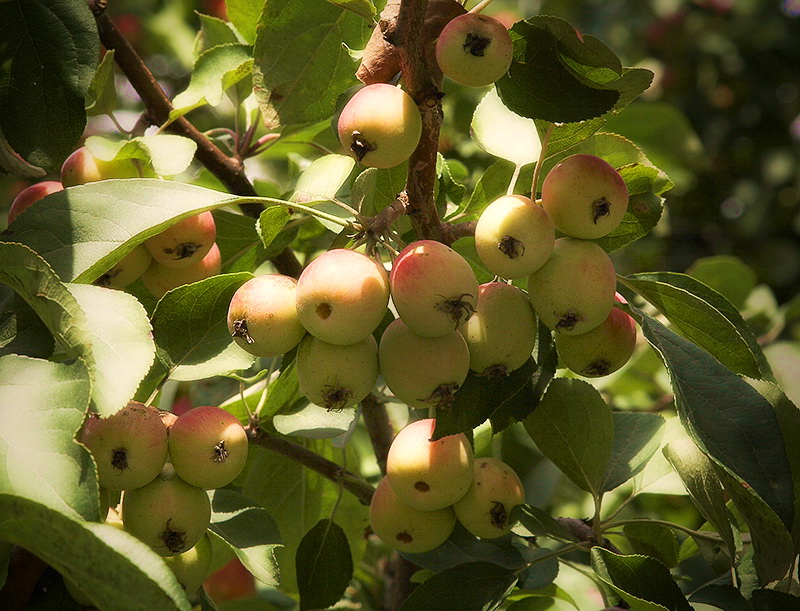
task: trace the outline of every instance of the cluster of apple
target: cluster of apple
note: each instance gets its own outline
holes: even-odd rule
[[[486,539],[497,538],[511,531],[510,513],[514,506],[524,503],[524,491],[518,476],[510,466],[495,458],[474,458],[471,445],[463,434],[453,435],[430,442],[435,426],[435,419],[413,421],[399,432],[392,443],[387,458],[386,475],[377,486],[370,508],[370,521],[373,532],[386,544],[400,551],[411,553],[421,553],[439,547],[450,535],[457,520],[473,535]]]
[[[140,278],[149,292],[159,298],[173,288],[204,279],[219,273],[221,269],[220,253],[216,243],[216,225],[211,212],[204,212],[181,220],[137,246],[111,269],[95,281],[97,285],[119,289],[124,288]],[[22,212],[44,197],[68,187],[109,179],[135,178],[141,175],[136,161],[130,159],[108,162],[98,159],[84,146],[71,153],[61,167],[61,181],[43,181],[30,186],[19,193],[12,203],[8,215],[9,225]]]
[[[197,589],[196,579],[181,580],[185,566],[196,566],[198,557],[205,562],[211,558],[206,534],[211,514],[210,502],[206,491],[227,485],[239,475],[247,461],[248,443],[246,431],[235,416],[220,408],[211,406],[196,407],[179,416],[131,401],[126,407],[105,419],[92,414],[86,421],[79,439],[91,452],[95,460],[101,491],[122,491],[120,517],[114,511],[108,521],[138,538],[164,557],[188,591]],[[201,571],[193,570],[192,575],[198,575]]]

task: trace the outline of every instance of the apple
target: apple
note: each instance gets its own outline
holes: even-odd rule
[[[145,287],[155,298],[160,298],[169,291],[180,286],[200,281],[221,273],[221,262],[220,251],[215,243],[203,259],[191,267],[180,269],[170,268],[153,261],[141,277]]]
[[[121,289],[126,287],[141,277],[151,264],[153,259],[149,252],[143,245],[139,244],[133,250],[117,263],[107,272],[95,280],[94,284],[100,286],[117,289]]]
[[[84,145],[73,152],[64,162],[61,169],[61,182],[65,188],[106,179],[114,179],[135,178],[140,176],[138,169],[134,162],[129,159],[108,162],[95,158]]]
[[[14,199],[8,211],[8,223],[10,224],[25,210],[36,202],[48,195],[63,190],[64,187],[60,181],[43,181],[32,185],[22,190]]]
[[[443,29],[436,43],[436,60],[443,74],[460,84],[472,87],[481,87],[490,85],[507,73],[513,57],[513,44],[507,29],[501,22],[494,18],[480,13],[466,13],[451,20]]]
[[[184,218],[173,224],[160,233],[145,240],[144,245],[155,261],[166,267],[181,269],[189,268],[203,259],[215,243],[216,237],[216,226],[214,218],[210,210]]]

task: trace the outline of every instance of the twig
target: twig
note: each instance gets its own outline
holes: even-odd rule
[[[389,448],[393,440],[394,435],[388,415],[384,405],[375,395],[369,394],[362,402],[364,423],[374,450],[377,462],[382,475],[386,475],[386,462]]]

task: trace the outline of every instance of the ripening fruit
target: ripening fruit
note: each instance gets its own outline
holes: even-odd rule
[[[205,533],[210,523],[211,511],[209,497],[203,489],[190,485],[177,476],[171,465],[167,463],[163,470],[154,480],[144,487],[125,491],[122,497],[122,518],[125,530],[145,543],[163,557],[184,552],[198,543]]]
[[[502,378],[523,365],[530,358],[536,339],[537,330],[536,317],[527,295],[515,286],[499,282],[491,282],[480,285],[478,302],[475,314],[465,323],[459,327],[459,331],[466,341],[470,355],[470,369],[487,377]]]
[[[529,298],[539,318],[547,327],[560,333],[575,334],[585,333],[604,321],[612,309],[616,287],[616,275],[612,261],[602,248],[593,242],[565,237],[557,239],[552,255],[544,266],[529,276],[528,286]]]
[[[334,249],[321,254],[304,269],[297,282],[296,301],[298,316],[301,323],[309,333],[325,342],[342,345],[360,342],[375,330],[385,315],[389,298],[389,281],[387,273],[381,264],[361,253],[346,249]]]
[[[296,280],[288,276],[277,274],[264,274],[256,277],[246,282],[234,293],[228,310],[227,321],[228,329],[235,342],[242,348],[253,355],[265,357],[274,357],[287,352],[297,346],[305,334],[305,330],[299,320],[296,304]]]
[[[494,274],[503,278],[512,279],[526,276],[540,268],[550,256],[556,238],[553,223],[548,214],[540,205],[521,195],[502,196],[488,205],[478,219],[475,229],[475,242],[477,253],[488,270]]]
[[[585,377],[601,377],[616,371],[628,362],[635,349],[637,333],[635,321],[629,314],[617,308],[613,308],[603,323],[588,332],[578,335],[557,334],[556,339],[556,347],[560,358],[564,365],[574,372]],[[628,303],[618,292],[614,299],[620,303]]]
[[[466,13],[451,20],[442,31],[436,45],[436,56],[437,62],[444,75],[461,84],[472,87],[480,87],[490,85],[506,74],[512,61],[513,49],[511,37],[503,24],[492,17],[477,13]]]
[[[91,452],[97,465],[98,481],[101,487],[113,490],[127,490],[142,487],[154,479],[161,471],[167,458],[167,431],[155,408],[131,401],[126,407],[105,419],[91,414],[85,422],[79,439]]]
[[[421,337],[412,332],[401,319],[396,319],[384,330],[379,347],[380,369],[386,384],[393,394],[401,401],[412,407],[423,408],[435,407],[440,408],[450,407],[455,393],[465,380],[469,370],[469,351],[463,337],[455,331],[441,337]]]
[[[141,277],[153,261],[152,257],[145,247],[140,243],[127,255],[117,263],[107,272],[98,278],[94,283],[95,285],[117,289],[121,289],[126,287]]]
[[[296,358],[296,367],[300,392],[313,403],[329,410],[340,410],[355,406],[370,393],[379,375],[378,364],[378,344],[371,334],[356,344],[341,345],[330,344],[312,336],[306,336],[300,344]]]
[[[174,288],[206,279],[220,273],[221,269],[221,262],[220,251],[215,243],[203,259],[189,268],[179,269],[170,268],[153,261],[141,277],[145,287],[153,296],[160,299],[166,293]]]
[[[423,337],[437,337],[447,335],[454,331],[473,314],[477,305],[478,283],[471,266],[461,255],[441,242],[430,240],[420,240],[410,244],[403,249],[393,264],[390,276],[392,300],[400,317],[413,332]]]
[[[108,162],[95,158],[85,146],[73,152],[64,162],[61,169],[61,181],[64,187],[68,187],[113,178],[119,179],[139,177],[139,172],[134,162],[129,159]]]
[[[384,83],[377,83],[362,88],[347,102],[340,115],[338,122],[338,134],[340,142],[349,155],[368,167],[383,168],[390,168],[407,160],[416,148],[421,136],[421,116],[414,100],[400,88]]]
[[[454,505],[467,491],[473,480],[473,449],[464,434],[451,435],[431,442],[436,423],[435,419],[423,419],[409,424],[398,433],[391,445],[387,457],[386,474],[392,488],[400,501],[412,508],[422,511],[430,511]]]
[[[577,154],[566,158],[551,169],[542,183],[542,205],[550,215],[556,227],[567,236],[584,239],[595,239],[606,235],[619,225],[628,207],[628,190],[624,179],[608,162],[597,156],[586,154]]]
[[[520,479],[511,467],[498,459],[488,457],[476,459],[474,463],[474,480],[469,490],[454,506],[457,518],[467,530],[477,537],[488,539],[499,537],[509,532],[512,528],[509,518],[512,508],[525,502],[524,490]]]
[[[171,428],[168,441],[170,459],[179,477],[191,485],[206,489],[220,488],[230,483],[240,474],[246,463],[248,452],[248,440],[246,431],[237,418],[229,412],[221,408],[213,406],[202,406],[194,408],[179,416]]]
[[[200,588],[210,569],[212,557],[212,546],[208,534],[204,533],[199,541],[191,548],[181,553],[163,558],[165,562],[172,571],[185,592],[191,594]]]
[[[456,518],[451,506],[432,511],[422,511],[409,507],[400,501],[388,481],[388,477],[384,477],[377,486],[370,505],[370,524],[373,531],[385,544],[402,552],[411,553],[422,553],[432,550],[446,541],[455,526]]]
[[[8,211],[8,223],[11,224],[20,213],[36,202],[48,195],[65,189],[60,181],[43,181],[38,183],[31,185],[20,192],[13,201]]]
[[[166,267],[180,269],[191,267],[203,259],[215,243],[216,237],[216,226],[214,218],[210,211],[206,211],[199,214],[187,217],[170,226],[160,233],[147,239],[144,244],[154,260]]]

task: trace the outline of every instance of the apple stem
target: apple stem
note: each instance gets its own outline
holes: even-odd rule
[[[533,176],[531,188],[531,199],[536,200],[537,186],[541,172],[541,168],[546,157],[546,153],[551,136],[555,126],[553,123],[549,123],[546,131],[541,143],[541,148],[539,158],[536,164]]]
[[[494,0],[483,0],[477,4],[471,9],[467,12],[472,13],[480,13],[491,4]]]

